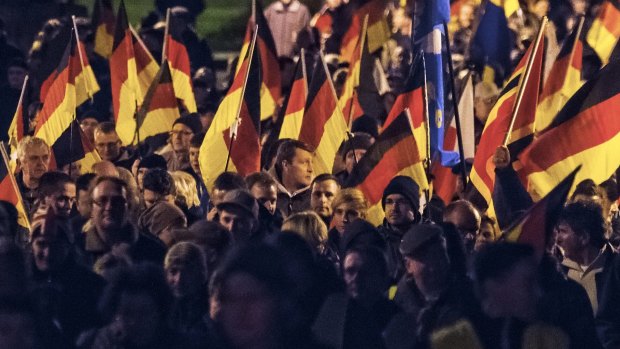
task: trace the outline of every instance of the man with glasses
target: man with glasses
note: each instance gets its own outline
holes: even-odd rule
[[[179,117],[174,123],[170,133],[168,149],[160,154],[165,158],[168,165],[168,171],[189,170],[190,166],[190,160],[189,156],[190,150],[190,142],[193,136],[200,133],[202,128],[199,118],[196,114],[190,114]]]
[[[130,212],[127,183],[118,178],[105,176],[97,178],[91,192],[92,203],[91,220],[85,225],[84,234],[81,235],[82,239],[79,243],[86,257],[86,262],[92,265],[101,257],[122,244],[129,245],[129,255],[135,263],[146,261],[162,264],[165,253],[165,247],[161,241],[154,237],[138,233],[130,222]]]
[[[103,160],[112,162],[116,166],[124,167],[130,171],[136,156],[136,155],[127,148],[123,147],[120,139],[115,129],[115,124],[112,122],[101,122],[96,128],[94,132],[95,147]]]
[[[476,239],[481,223],[481,217],[477,209],[469,201],[463,200],[458,200],[449,204],[444,211],[443,220],[446,223],[450,223],[454,225],[460,234],[465,246],[467,253],[472,255]]]

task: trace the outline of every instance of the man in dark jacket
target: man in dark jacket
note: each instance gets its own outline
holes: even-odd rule
[[[387,243],[388,261],[388,269],[393,282],[399,280],[404,273],[404,266],[402,261],[402,257],[399,251],[399,246],[404,234],[415,224],[421,221],[421,217],[419,210],[419,185],[409,177],[405,176],[395,176],[385,188],[382,199],[382,205],[384,209],[386,217],[382,226],[379,227],[379,232]]]

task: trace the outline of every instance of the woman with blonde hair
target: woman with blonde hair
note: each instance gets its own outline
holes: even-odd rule
[[[290,231],[299,235],[312,247],[315,252],[322,253],[327,239],[328,228],[320,217],[313,211],[304,211],[302,212],[296,213],[288,217],[284,222],[281,229],[283,231]]]
[[[198,194],[196,181],[193,176],[186,172],[182,171],[172,171],[174,172],[169,172],[174,181],[174,204],[182,210],[186,216],[188,221],[188,226],[194,222],[204,217],[204,213],[200,205]]]

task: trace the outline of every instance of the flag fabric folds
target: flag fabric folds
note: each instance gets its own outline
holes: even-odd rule
[[[173,80],[169,66],[167,61],[164,61],[153,81],[146,93],[143,103],[138,111],[136,119],[140,143],[145,143],[149,145],[150,149],[157,149],[165,144],[169,136],[169,132],[172,128],[174,122],[180,115],[178,108],[177,100],[175,96]]]
[[[511,34],[507,20],[507,13],[513,10],[500,0],[490,0],[485,2],[484,8],[484,12],[481,17],[476,31],[472,39],[470,49],[471,61],[479,67],[483,69],[483,80],[491,82],[495,82],[498,86],[502,86],[505,78],[510,75],[511,67],[510,52],[512,47],[511,42]]]
[[[258,26],[257,40],[258,52],[260,54],[261,70],[261,77],[262,81],[260,90],[261,104],[261,121],[271,117],[281,96],[281,82],[279,62],[274,39],[264,14],[260,0],[254,0],[255,14],[255,18],[250,18],[247,25],[243,45],[239,57],[245,57],[249,47],[254,31],[255,26]],[[240,61],[237,66],[236,73],[240,70],[242,62]]]
[[[579,34],[581,28],[576,28],[572,32],[565,40],[560,51],[553,64],[550,71],[550,77],[546,81],[540,96],[540,101],[536,113],[536,132],[540,132],[550,125],[556,115],[562,108],[566,102],[582,85],[582,80],[581,76],[583,52],[583,45]]]
[[[29,78],[27,75],[24,80],[24,81],[16,109],[11,123],[9,127],[8,132],[9,143],[11,147],[15,150],[18,144],[24,137],[27,133],[29,129],[29,121],[27,117],[26,108],[25,104],[28,99],[27,95]]]
[[[427,87],[428,103],[428,125],[429,129],[431,158],[438,156],[443,166],[451,166],[459,162],[458,154],[444,149],[445,116],[444,103],[444,89],[446,70],[446,63],[443,58],[443,51],[445,43],[445,38],[443,24],[448,22],[450,18],[450,8],[448,0],[438,0],[431,2],[418,2],[420,8],[416,8],[414,23],[417,23],[413,40],[414,53],[422,51]]]
[[[15,179],[9,165],[9,157],[3,145],[0,145],[1,158],[0,167],[0,200],[6,201],[14,205],[17,210],[18,216],[18,221],[17,222],[19,226],[27,231],[30,229],[30,225],[23,201]]]
[[[528,191],[535,198],[540,198],[548,193],[578,165],[583,165],[582,170],[576,176],[576,184],[589,177],[597,184],[606,180],[620,167],[620,120],[613,111],[620,109],[620,62],[612,61],[581,87],[566,104],[546,131],[539,135],[534,142],[523,151],[519,158],[522,166],[519,173],[528,179]]]
[[[112,4],[112,0],[95,0],[92,18],[92,22],[95,34],[94,43],[94,52],[107,59],[111,55],[114,41],[114,32],[115,18]]]
[[[518,91],[523,88],[523,100],[516,114],[514,126],[507,145],[512,159],[516,160],[517,156],[533,139],[535,116],[542,70],[544,40],[540,40],[537,48],[535,42],[531,44],[499,96],[489,115],[482,133],[474,159],[473,167],[470,177],[472,183],[489,205],[491,205],[495,178],[495,168],[492,160],[498,146],[502,145],[504,137],[508,130],[515,107]],[[526,66],[528,61],[533,54],[534,56],[529,79],[525,82]]]
[[[201,171],[206,187],[211,191],[215,178],[224,171],[236,172],[243,176],[259,171],[261,150],[260,139],[260,107],[261,99],[259,94],[261,83],[260,58],[258,54],[258,45],[249,45],[252,50],[248,50],[227,94],[222,101],[215,115],[212,123],[201,146],[199,161]],[[247,76],[247,83],[244,85]]]
[[[188,112],[196,112],[197,108],[192,86],[192,76],[190,66],[190,61],[187,49],[184,43],[182,36],[185,29],[185,23],[177,16],[170,13],[168,23],[168,33],[164,47],[164,57],[169,63],[174,86],[174,91],[176,95],[183,103]]]
[[[600,59],[603,65],[607,64],[620,37],[620,1],[616,0],[606,0],[600,7],[598,16],[592,23],[586,36],[586,40],[589,45],[596,53]]]
[[[380,48],[390,37],[390,30],[386,20],[385,11],[386,4],[384,0],[352,0],[346,5],[352,8],[351,22],[349,27],[342,38],[340,50],[340,61],[347,62],[352,62],[359,39],[363,34],[362,29],[364,20],[368,15],[367,33],[368,47],[370,52],[374,52]]]
[[[298,139],[306,143],[315,151],[313,163],[313,168],[315,173],[331,173],[333,169],[334,161],[339,148],[347,133],[347,126],[342,112],[338,106],[335,91],[329,73],[322,56],[317,61],[310,84],[301,128]]]
[[[420,191],[429,188],[424,168],[412,130],[411,120],[406,113],[401,113],[379,136],[376,141],[353,169],[344,187],[354,187],[362,191],[369,203],[369,210],[366,219],[375,225],[380,225],[385,217],[381,202],[383,191],[392,178],[398,175],[410,176],[420,187]]]
[[[116,124],[116,130],[123,144],[128,145],[132,143],[134,138],[136,127],[134,115],[138,106],[142,101],[142,96],[137,76],[136,56],[134,50],[132,34],[129,27],[125,6],[123,1],[121,1],[118,12],[117,21],[115,28],[113,51],[109,59],[111,80],[113,107],[114,120]]]
[[[508,241],[529,244],[534,248],[536,257],[540,260],[545,251],[555,225],[573,184],[580,167],[577,167],[553,188],[546,196],[536,203],[517,221],[503,232],[502,238]]]
[[[284,106],[285,110],[279,135],[280,139],[288,138],[293,139],[297,139],[302,125],[307,92],[307,81],[304,72],[304,60],[303,58],[299,60],[296,68],[294,80],[288,97]]]

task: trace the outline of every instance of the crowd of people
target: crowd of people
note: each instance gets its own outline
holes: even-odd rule
[[[18,207],[0,200],[0,348],[31,349],[64,348],[123,349],[138,348],[204,348],[259,349],[294,348],[569,348],[573,349],[620,348],[620,237],[619,188],[616,174],[601,184],[588,179],[578,184],[563,207],[543,253],[529,245],[502,241],[496,220],[470,194],[471,185],[460,182],[452,199],[445,203],[408,176],[395,176],[382,191],[383,224],[375,226],[368,221],[370,204],[361,190],[343,186],[358,162],[375,141],[394,97],[402,90],[411,62],[411,6],[390,1],[385,6],[393,33],[391,39],[374,56],[388,81],[385,91],[375,97],[385,105],[373,115],[363,115],[351,125],[356,139],[341,146],[334,173],[315,173],[312,148],[297,139],[277,139],[279,110],[262,124],[262,171],[243,177],[233,172],[222,172],[208,189],[203,180],[199,160],[204,138],[223,95],[216,82],[216,69],[208,43],[198,37],[192,27],[204,5],[203,1],[156,1],[154,10],[143,19],[138,32],[153,55],[161,54],[166,8],[171,7],[186,20],[185,42],[190,56],[198,113],[184,113],[173,123],[167,144],[160,150],[122,145],[111,114],[110,82],[105,59],[93,53],[93,33],[87,18],[77,18],[101,91],[77,111],[80,126],[103,160],[86,169],[73,165],[50,170],[51,147],[38,137],[25,136],[16,147],[17,169],[15,177],[30,227],[18,224]],[[328,0],[314,16],[299,0],[277,0],[265,9],[279,58],[284,96],[288,93],[301,47],[310,57],[319,50],[325,52],[337,91],[349,67],[337,61],[339,44],[347,25],[348,1]],[[0,140],[4,141],[26,73],[35,69],[50,38],[71,19],[56,18],[47,20],[27,55],[5,30],[0,38],[0,80]],[[538,0],[524,6],[510,26],[516,39],[512,58],[520,57],[544,15],[550,15],[560,40],[570,31],[578,14],[594,14],[597,4],[579,0],[569,2]],[[457,70],[469,69],[468,48],[479,3],[464,1],[450,26],[453,57]],[[478,81],[475,90],[477,140],[500,89],[490,81]],[[27,116],[33,129],[40,104],[33,98]],[[509,163],[501,161],[502,148],[494,159],[499,179]]]

